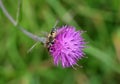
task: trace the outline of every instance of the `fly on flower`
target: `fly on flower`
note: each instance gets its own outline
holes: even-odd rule
[[[85,47],[86,41],[85,43],[83,36],[82,38],[83,31],[76,30],[76,28],[72,26],[67,26],[67,25],[57,28],[56,27],[57,23],[58,25],[58,20],[55,25],[51,31],[48,35],[47,38],[46,38],[44,43],[46,48],[47,48],[53,58],[55,66],[56,65],[57,65],[61,64],[63,68],[69,67],[73,67],[74,69],[74,65],[79,65],[77,64],[78,60],[79,60],[83,58],[85,54],[83,51],[83,50]]]

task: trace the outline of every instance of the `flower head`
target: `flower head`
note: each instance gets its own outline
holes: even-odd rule
[[[60,63],[61,63],[63,67],[69,67],[77,64],[77,61],[83,57],[84,57],[84,54],[83,49],[85,48],[84,44],[85,44],[84,40],[81,35],[82,33],[82,31],[76,31],[75,27],[69,26],[64,26],[62,27],[58,29],[57,28],[56,36],[54,42],[55,43],[51,45],[49,49],[50,52],[53,57],[54,61],[54,64],[57,65]]]

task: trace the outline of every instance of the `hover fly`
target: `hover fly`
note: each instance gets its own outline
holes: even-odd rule
[[[56,21],[56,23],[49,34],[48,34],[46,42],[46,46],[49,50],[49,47],[53,44],[54,44],[55,39],[57,30],[56,26],[58,23],[58,21]]]
[[[45,47],[47,47],[48,51],[50,47],[53,43],[54,44],[55,39],[57,30],[56,25],[57,27],[58,21],[59,20],[57,20],[54,26],[50,32],[46,37],[45,44],[44,42]],[[40,42],[36,42],[28,51],[28,53],[32,51],[31,50]]]

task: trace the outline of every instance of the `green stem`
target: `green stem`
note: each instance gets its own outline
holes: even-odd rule
[[[37,36],[27,31],[27,30],[25,30],[25,28],[22,27],[22,26],[18,25],[18,23],[12,17],[8,12],[4,6],[2,2],[2,0],[0,0],[0,7],[7,18],[10,20],[10,22],[12,22],[13,25],[15,26],[16,28],[19,29],[21,32],[23,32],[24,34],[33,39],[33,40],[35,40],[35,41],[39,41],[39,42],[45,43],[46,39],[44,37],[39,37],[39,36]],[[19,9],[19,8],[18,8]],[[19,10],[18,10],[19,11]]]

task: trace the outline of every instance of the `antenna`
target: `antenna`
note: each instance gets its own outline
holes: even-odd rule
[[[59,21],[60,20],[56,20],[55,25],[52,27],[54,28],[58,25]]]

